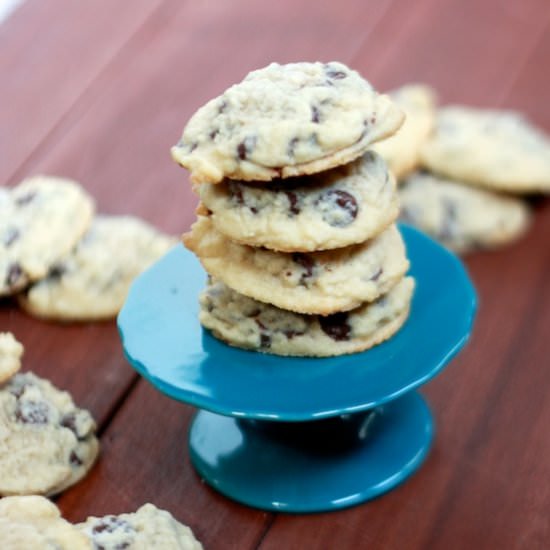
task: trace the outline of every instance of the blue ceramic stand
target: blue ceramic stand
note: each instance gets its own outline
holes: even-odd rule
[[[352,506],[390,490],[411,475],[426,458],[433,436],[433,421],[425,401],[413,390],[439,373],[466,342],[470,334],[476,307],[475,291],[459,259],[413,228],[402,226],[402,230],[417,285],[408,321],[392,339],[363,353],[325,359],[285,358],[233,348],[213,338],[198,322],[198,295],[205,284],[205,275],[195,257],[181,246],[177,246],[135,281],[117,321],[127,359],[152,384],[171,397],[203,409],[195,417],[189,436],[191,459],[199,474],[214,488],[237,501],[262,509],[307,512],[331,510]]]

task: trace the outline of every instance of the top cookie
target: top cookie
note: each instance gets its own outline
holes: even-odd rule
[[[92,550],[92,544],[82,532],[61,517],[58,508],[45,497],[34,496],[8,497],[0,499],[0,534],[1,546],[3,550]]]
[[[189,121],[178,144],[171,149],[174,160],[191,171],[191,178],[194,183],[217,183],[226,178],[248,181],[263,181],[319,172],[349,162],[364,153],[371,144],[394,133],[404,121],[404,115],[386,95],[380,95],[359,74],[340,63],[303,62],[284,65],[274,63],[262,69],[249,73],[242,82],[233,86],[198,110]]]
[[[24,287],[30,282],[43,278],[48,272],[51,266],[65,255],[74,247],[91,223],[94,211],[94,203],[90,196],[74,181],[53,177],[37,176],[26,180],[11,190],[5,189],[0,190],[0,295],[13,294]]]
[[[550,141],[544,133],[534,127],[518,113],[508,111],[486,110],[454,106],[439,110],[436,131],[432,138],[423,147],[421,153],[422,164],[434,172],[475,185],[515,193],[550,192]]]
[[[435,126],[436,112],[435,108],[436,98],[434,90],[427,86],[418,84],[411,84],[390,92],[390,98],[406,113],[406,120],[396,134],[387,139],[377,143],[373,147],[386,161],[389,168],[397,179],[401,179],[413,171],[418,165],[420,158],[420,151],[423,145],[429,137]]]
[[[148,549],[171,550],[203,550],[200,542],[196,540],[190,528],[176,521],[171,514],[150,504],[145,504],[134,513],[115,516],[111,515],[100,518],[96,517],[90,517],[83,523],[77,524],[77,528],[89,538],[96,549],[111,550],[126,549],[131,550]]]
[[[318,174],[260,186],[234,181],[226,181],[218,185],[206,184],[196,186],[202,202],[211,215],[211,219],[216,229],[235,241],[253,246],[261,246],[275,250],[290,252],[334,249],[352,244],[363,242],[380,233],[397,218],[399,206],[394,180],[381,157],[369,150],[359,159],[346,165]]]

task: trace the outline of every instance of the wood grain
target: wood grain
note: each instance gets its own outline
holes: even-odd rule
[[[520,108],[550,131],[547,67],[550,51],[550,13],[546,0],[506,1],[420,0],[416,2],[385,2],[288,0],[266,3],[252,0],[181,2],[175,0],[108,3],[96,1],[31,0],[0,29],[0,78],[3,101],[0,105],[0,179],[14,180],[30,173],[51,172],[78,178],[96,196],[102,212],[138,214],[170,232],[179,233],[190,225],[196,200],[189,190],[187,175],[171,162],[168,152],[193,110],[250,71],[273,60],[338,59],[349,63],[384,90],[408,81],[425,81],[436,87],[443,101]],[[548,548],[550,537],[547,511],[550,506],[550,439],[545,436],[550,413],[546,397],[550,389],[548,328],[550,324],[550,203],[538,200],[534,227],[522,241],[501,251],[472,254],[466,261],[479,293],[480,307],[473,338],[468,348],[425,391],[435,414],[438,431],[435,445],[425,465],[410,481],[382,498],[343,512],[300,516],[266,514],[237,505],[216,494],[198,480],[189,463],[185,440],[193,409],[162,396],[137,377],[123,359],[114,322],[65,326],[37,321],[18,311],[9,300],[0,303],[0,330],[13,330],[27,346],[25,365],[72,392],[79,403],[92,409],[102,428],[102,459],[89,477],[57,499],[65,515],[76,522],[88,515],[129,511],[150,500],[190,525],[208,549],[295,549],[372,548],[377,549]],[[37,101],[37,90],[50,90],[49,102]],[[62,19],[50,18],[56,9],[65,11]]]
[[[135,0],[129,9],[125,3],[98,0],[94,2],[73,2],[65,0],[27,0],[0,28],[0,74],[2,107],[0,111],[0,182],[15,181],[24,175],[25,162],[55,128],[119,50],[161,4],[161,0]]]

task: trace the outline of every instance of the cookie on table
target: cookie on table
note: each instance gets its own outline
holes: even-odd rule
[[[176,242],[174,238],[167,236],[141,220],[130,217],[119,217],[97,216],[90,229],[71,254],[56,264],[47,277],[29,288],[27,292],[19,296],[20,305],[31,314],[44,318],[66,321],[79,321],[105,319],[116,316],[122,306],[132,280],[160,257]]]
[[[19,496],[7,497],[0,500],[0,535],[2,550],[93,550],[92,545],[86,536],[74,526],[62,518],[57,507],[45,497],[33,495],[34,496]]]
[[[0,189],[0,296],[13,294],[25,287],[30,282],[38,280],[46,276],[50,268],[73,248],[91,224],[94,211],[94,201],[75,181],[47,176],[37,176],[25,180],[14,189]]]
[[[21,366],[21,358],[23,354],[23,347],[14,337],[11,333],[6,333],[0,332],[0,385],[9,379],[18,372]]]
[[[99,517],[90,517],[83,523],[75,525],[79,530],[91,540],[95,548],[106,550],[117,550],[123,548],[129,550],[147,549],[172,550],[202,550],[202,545],[194,536],[190,528],[180,523],[168,512],[157,508],[151,504],[145,504],[134,513]]]
[[[406,114],[405,122],[395,134],[387,139],[374,144],[373,149],[379,153],[386,161],[394,176],[399,180],[412,172],[418,166],[421,148],[430,136],[435,126],[436,114],[436,95],[433,89],[425,85],[419,84],[409,84],[389,93],[391,98]]]
[[[0,388],[0,492],[0,496],[13,495],[36,494],[53,495],[76,483],[88,472],[98,455],[99,445],[95,435],[96,425],[89,412],[76,407],[69,394],[56,388],[49,382],[31,373],[18,373]]]
[[[219,184],[204,184],[195,187],[217,230],[236,241],[254,246],[261,246],[276,250],[291,252],[299,251],[303,252],[336,248],[364,241],[379,233],[397,218],[399,208],[394,180],[381,157],[370,150],[359,159],[346,165],[318,174],[258,185],[226,180]]]
[[[344,248],[310,253],[283,253],[239,244],[230,240],[215,229],[209,217],[199,217],[192,230],[183,237],[184,244],[198,256],[206,271],[240,293],[281,308],[302,313],[327,315],[334,312],[352,309],[367,301],[372,301],[392,288],[405,274],[409,266],[402,237],[394,224],[370,241]]]
[[[527,203],[519,198],[501,195],[486,190],[476,189],[460,183],[425,173],[416,173],[405,180],[399,191],[402,206],[401,220],[412,224],[433,237],[449,248],[459,252],[465,252],[481,248],[494,248],[518,239],[528,228],[531,218],[531,214]]]
[[[273,63],[266,67],[249,73],[242,82],[231,87],[220,96],[211,100],[194,114],[184,129],[182,138],[172,149],[172,159],[191,171],[191,178],[194,183],[219,183],[225,178],[249,181],[264,181],[319,172],[350,162],[364,153],[373,143],[394,133],[404,121],[404,115],[392,102],[388,96],[379,94],[359,74],[340,63],[302,62],[283,65]]]
[[[550,192],[550,141],[547,135],[533,126],[519,113],[508,111],[487,110],[456,106],[452,106],[439,110],[437,121],[436,130],[432,137],[423,147],[421,153],[422,164],[431,171],[453,179],[463,181],[476,186],[515,193]]]
[[[285,356],[332,356],[353,353],[365,350],[389,338],[397,332],[407,319],[414,287],[414,278],[405,277],[385,295],[372,303],[368,303],[348,312],[340,312],[327,316],[297,314],[254,300],[236,292],[215,279],[210,280],[206,289],[200,296],[200,310],[199,317],[201,324],[212,332],[214,336],[233,346]]]

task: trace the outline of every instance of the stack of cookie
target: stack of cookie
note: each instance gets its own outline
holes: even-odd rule
[[[407,318],[415,281],[405,275],[409,265],[401,236],[393,224],[399,212],[394,181],[381,157],[369,149],[373,143],[395,133],[405,117],[387,96],[377,94],[361,76],[340,63],[299,63],[284,65],[275,64],[251,73],[242,81],[205,105],[191,118],[179,143],[171,150],[175,160],[188,169],[201,201],[198,210],[199,218],[183,241],[196,254],[211,277],[201,299],[200,322],[219,338],[235,346],[282,355],[327,356],[362,351],[392,336]]]

